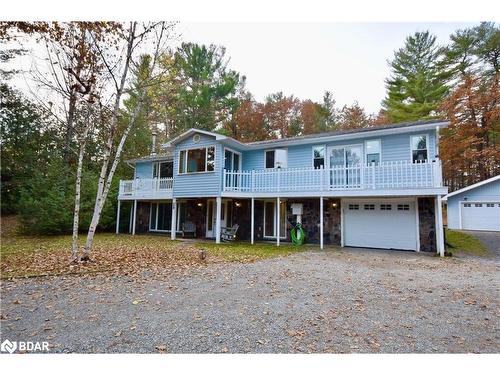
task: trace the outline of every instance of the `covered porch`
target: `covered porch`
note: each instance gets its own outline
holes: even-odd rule
[[[146,201],[133,200],[129,232],[133,234],[140,233],[161,233],[169,235],[171,239],[183,238],[208,239],[219,243],[224,241],[224,235],[233,228],[234,239],[241,241],[248,241],[252,244],[258,241],[274,242],[278,247],[282,243],[291,243],[290,231],[299,221],[304,231],[307,244],[317,244],[321,250],[327,245],[380,248],[444,253],[444,244],[440,195],[435,196],[347,197],[322,196],[318,197],[227,197],[175,198],[168,200]],[[117,222],[120,221],[119,206]]]

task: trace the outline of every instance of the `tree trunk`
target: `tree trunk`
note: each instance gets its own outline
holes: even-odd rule
[[[71,261],[76,263],[78,255],[78,240],[79,218],[80,207],[81,187],[81,181],[83,165],[83,160],[87,138],[89,130],[91,126],[89,122],[85,128],[84,133],[81,139],[78,160],[76,177],[75,188],[75,194],[74,217],[73,223],[72,244],[72,250]]]
[[[116,151],[111,168],[107,176],[105,184],[101,194],[96,201],[96,205],[87,236],[87,239],[82,257],[82,261],[86,261],[90,260],[90,252],[93,245],[93,242],[97,226],[109,192],[114,174],[116,170],[126,140],[135,122],[137,117],[141,110],[143,102],[143,93],[141,93],[138,103],[128,124],[126,129],[123,133]],[[109,163],[108,159],[107,163]]]
[[[129,31],[126,56],[124,68],[121,77],[119,86],[116,87],[116,94],[111,124],[101,171],[99,176],[98,187],[96,195],[96,199],[92,219],[89,228],[86,242],[81,260],[86,261],[90,260],[90,251],[92,247],[96,228],[99,222],[101,213],[107,196],[107,192],[105,186],[106,177],[112,149],[114,132],[118,121],[120,102],[125,86],[134,47],[134,43],[137,23],[133,22],[130,26]],[[113,177],[114,171],[112,168],[108,177]],[[126,133],[127,135],[131,124],[128,125]],[[115,155],[115,161],[118,155],[118,151]]]

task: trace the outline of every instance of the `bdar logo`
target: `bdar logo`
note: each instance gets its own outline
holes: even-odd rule
[[[0,349],[3,353],[4,352],[14,353],[17,348],[17,343],[15,342],[11,342],[11,341],[7,339],[0,345]]]

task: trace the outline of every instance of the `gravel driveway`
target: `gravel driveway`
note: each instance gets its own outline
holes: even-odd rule
[[[330,249],[323,252],[309,251],[295,255],[247,264],[215,264],[160,280],[146,272],[139,277],[123,276],[63,277],[34,279],[3,283],[1,340],[49,341],[53,352],[302,352],[498,352],[500,348],[499,271],[498,260],[439,258],[426,254],[376,250]]]

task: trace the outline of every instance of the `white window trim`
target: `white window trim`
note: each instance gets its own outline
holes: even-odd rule
[[[428,162],[430,161],[429,154],[430,151],[429,134],[425,133],[423,134],[414,134],[410,135],[409,139],[410,143],[410,163],[414,163],[413,160],[413,143],[412,141],[413,137],[420,137],[425,136],[426,138],[426,148],[427,156],[426,161]]]
[[[270,168],[267,168],[266,165],[266,153],[271,151],[282,150],[286,150],[286,154],[287,160],[286,159],[287,167],[285,168],[288,168],[288,147],[276,147],[278,148],[266,149],[264,151],[264,157],[263,164],[264,170],[277,169],[276,166],[276,155],[275,153],[274,163],[274,167]]]
[[[365,165],[370,165],[372,164],[368,164],[367,155],[368,155],[367,142],[374,141],[378,141],[380,146],[379,149],[379,164],[382,164],[382,139],[380,138],[377,138],[373,139],[369,139],[364,141],[364,146],[363,144],[364,150],[364,157]]]
[[[171,162],[172,164],[172,169],[174,168],[173,161],[164,160],[162,161],[157,161],[153,162],[151,173],[152,179],[154,179],[154,165],[157,165],[158,172],[160,169],[159,165],[162,163],[167,163]],[[167,178],[169,177],[164,177]]]
[[[316,158],[314,156],[314,149],[318,147],[324,147],[324,155],[323,160],[324,158],[323,168],[326,168],[327,150],[327,145],[325,144],[320,144],[316,145],[313,145],[311,148],[311,153],[312,157],[311,162],[312,168],[314,168],[314,162]]]
[[[362,160],[365,160],[365,154],[364,143],[359,143],[357,144],[348,144],[342,145],[328,146],[327,149],[328,168],[331,168],[330,163],[330,151],[333,149],[344,149],[344,163],[346,160],[345,153],[345,149],[349,147],[353,147],[360,146],[362,155],[361,154]]]
[[[263,238],[268,239],[276,239],[277,222],[276,217],[277,219],[277,210],[276,212],[277,207],[276,200],[274,199],[265,199],[267,200],[263,200],[264,204],[263,211]],[[266,215],[266,203],[267,203],[272,201],[273,205],[273,235],[269,236],[265,234]],[[280,203],[283,202],[285,206],[285,213],[284,217],[285,221],[285,227],[286,225],[286,200],[282,199],[280,199]],[[280,239],[286,239],[286,227],[283,236],[281,232],[280,234]],[[281,218],[282,214],[281,216],[280,214],[280,220]]]
[[[154,229],[152,229],[151,224],[151,216],[152,208],[153,204],[156,205],[156,211],[155,224],[155,228],[157,228],[158,222],[159,203],[160,204],[167,204],[169,203],[174,204],[171,202],[150,202],[150,211],[149,230],[151,232],[170,233],[171,231],[170,229],[166,230]]]
[[[177,174],[180,175],[206,174],[215,173],[216,171],[217,148],[213,143],[212,145],[194,147],[184,148],[179,150],[177,157],[178,162],[177,169]],[[187,172],[188,151],[202,149],[205,148],[205,171]],[[214,147],[214,171],[207,171],[208,153],[208,148]],[[186,151],[184,163],[184,168],[185,172],[180,172],[180,155],[182,151]]]
[[[228,147],[224,147],[223,150],[223,161],[225,161],[225,152],[226,150],[239,155],[239,162],[238,171],[241,171],[242,169],[242,153]],[[224,162],[224,168],[222,169],[225,169],[225,164]]]

